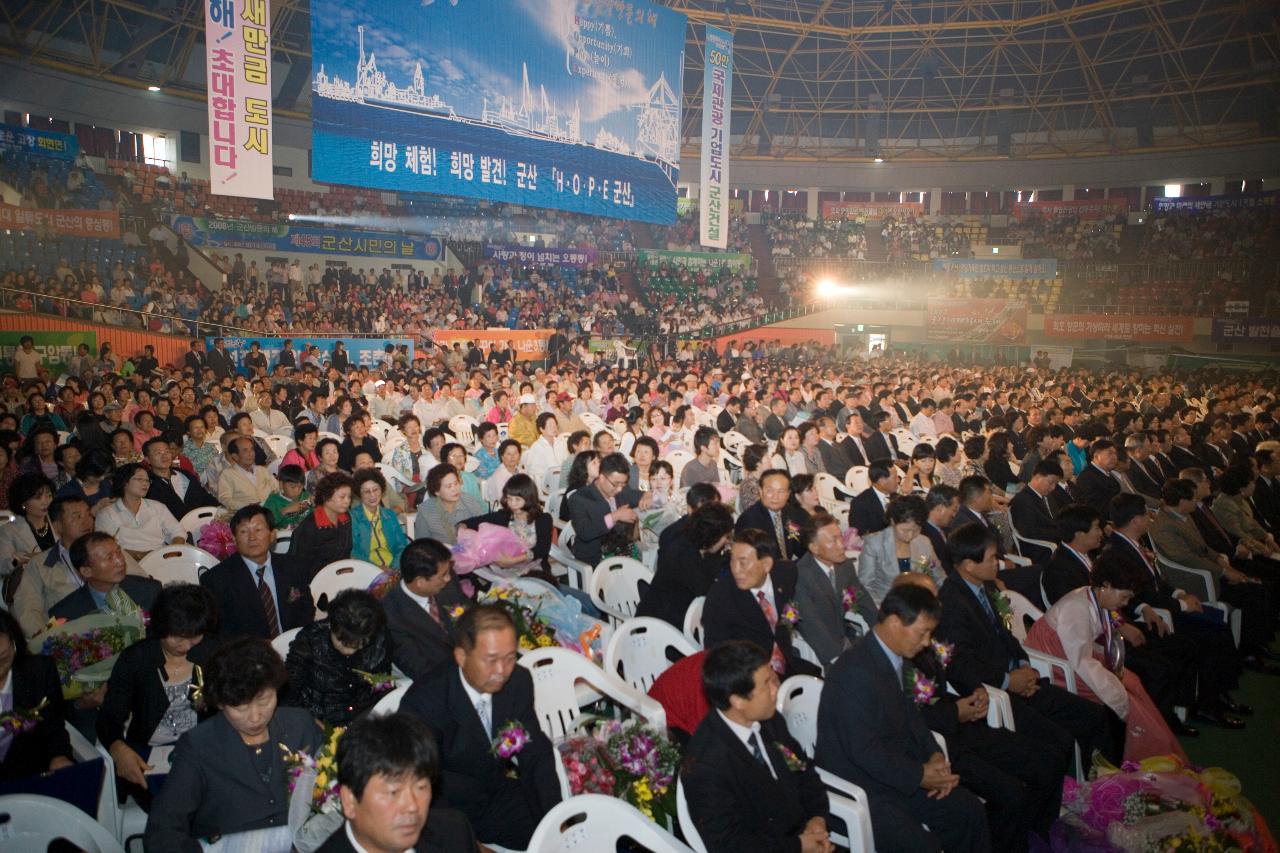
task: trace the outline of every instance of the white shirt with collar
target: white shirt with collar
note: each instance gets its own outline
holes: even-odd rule
[[[356,840],[350,821],[346,821],[344,828],[347,838],[353,849],[357,853],[369,853],[369,851]],[[406,849],[403,853],[414,853],[414,848],[411,847]]]
[[[750,741],[755,740],[761,753],[765,756],[767,769],[776,781],[777,774],[768,755],[761,732],[760,722],[754,722],[750,727],[746,727],[731,720],[720,710],[716,708],[716,712],[734,735],[739,739],[745,749],[754,757],[755,749]]]
[[[758,602],[759,597],[759,593],[763,591],[766,599],[774,609],[775,614],[777,614],[777,608],[774,587],[770,577],[766,576],[764,582],[761,586],[750,589],[750,594],[753,600]]]
[[[113,535],[122,549],[136,551],[149,551],[163,547],[186,533],[164,504],[154,500],[143,498],[136,516],[125,506],[122,499],[117,498],[100,511],[95,521],[95,530]]]
[[[409,599],[419,606],[429,615],[430,613],[430,607],[432,600],[430,597],[419,595],[410,589],[402,579],[399,586]],[[437,607],[440,602],[437,601]]]
[[[486,733],[489,738],[493,736],[494,729],[498,726],[498,722],[493,718],[493,710],[492,695],[475,690],[468,682],[459,667],[458,673],[459,678],[470,703],[473,708],[477,708],[477,717],[480,717],[478,707],[482,704],[487,706],[489,725],[489,729]]]

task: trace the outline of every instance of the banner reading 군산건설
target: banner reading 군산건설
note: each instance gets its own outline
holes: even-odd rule
[[[597,0],[474,0],[426,3],[421,0],[391,0],[354,4],[346,0],[311,0],[313,179],[334,183],[489,199],[662,224],[675,222],[686,16],[646,0],[604,3]]]
[[[705,67],[704,71],[699,214],[700,226],[700,244],[726,249],[729,227],[728,205],[729,187],[729,144],[731,120],[733,57],[733,35],[708,24],[705,35]]]
[[[273,174],[270,15],[267,0],[205,0],[206,20],[206,67],[210,160],[210,189],[213,194],[270,200],[274,197]]]

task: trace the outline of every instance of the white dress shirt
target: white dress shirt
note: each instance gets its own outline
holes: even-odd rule
[[[132,551],[150,551],[164,546],[187,534],[163,503],[144,498],[136,515],[127,508],[121,499],[114,500],[98,514],[95,523],[95,530],[113,535],[120,547]]]
[[[768,753],[761,732],[760,722],[755,722],[749,727],[745,727],[729,719],[724,713],[717,709],[716,712],[733,733],[742,743],[745,749],[754,757],[755,749],[750,741],[756,740],[760,751],[765,757],[765,763],[773,778],[777,780],[777,773],[768,757]]]
[[[483,724],[487,715],[488,721],[488,729],[486,733],[488,737],[493,738],[495,730],[499,727],[499,722],[493,719],[492,694],[483,693],[474,689],[467,681],[459,668],[459,678],[471,704],[476,710],[477,716]],[[480,711],[481,706],[486,709],[486,714],[482,715]]]

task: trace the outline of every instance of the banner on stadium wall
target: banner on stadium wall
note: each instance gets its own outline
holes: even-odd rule
[[[1271,343],[1280,342],[1280,320],[1261,318],[1247,318],[1231,319],[1213,318],[1212,337],[1215,342],[1223,343],[1260,342]]]
[[[1019,202],[1014,205],[1013,214],[1018,220],[1029,214],[1038,214],[1046,218],[1055,218],[1061,216],[1076,216],[1084,220],[1105,218],[1119,214],[1127,214],[1129,210],[1129,200],[1121,198],[1047,201]]]
[[[539,248],[514,245],[486,245],[483,250],[484,258],[501,262],[537,266],[560,266],[583,267],[597,262],[598,256],[596,248]]]
[[[944,272],[963,278],[1054,279],[1057,273],[1057,259],[982,258],[984,259],[934,259],[933,266],[935,271]]]
[[[410,360],[414,359],[415,343],[411,338],[356,338],[334,337],[288,337],[292,341],[296,360],[301,364],[302,353],[313,345],[319,348],[322,362],[329,359],[337,343],[341,342],[347,352],[350,363],[357,366],[373,366],[385,361],[385,347],[389,344],[397,346],[407,346]],[[269,367],[275,368],[286,337],[223,337],[225,348],[233,357],[236,364],[240,365],[245,354],[250,352],[252,343],[257,342],[267,358]],[[207,350],[213,350],[215,338],[209,336],[205,341]]]
[[[80,152],[77,138],[72,135],[7,124],[0,124],[0,151],[16,151],[67,160],[75,160]]]
[[[1051,314],[1044,317],[1044,335],[1049,338],[1065,338],[1143,342],[1190,342],[1194,334],[1194,318],[1190,316],[1160,316],[1093,314]]]
[[[705,31],[700,187],[700,244],[723,249],[727,247],[729,220],[726,202],[729,195],[729,142],[732,96],[733,56],[733,34],[707,24]]]
[[[927,300],[927,340],[931,342],[986,343],[1001,345],[1024,343],[1026,338],[1028,308],[1026,303],[1018,300],[963,298],[959,299],[931,298]]]
[[[680,155],[680,125],[686,16],[646,0],[557,0],[553,3],[506,0],[425,3],[421,0],[382,0],[376,3],[353,3],[348,0],[311,0],[313,179],[335,183],[488,199],[661,224],[674,223]]]
[[[841,201],[823,201],[821,207],[823,220],[846,219],[852,220],[859,219],[874,220],[889,217],[923,216],[925,212],[923,203],[875,202]]]
[[[509,341],[516,352],[517,360],[541,360],[547,357],[548,342],[555,330],[512,330],[500,328],[491,328],[483,330],[451,330],[437,329],[432,334],[432,338],[436,344],[450,348],[455,342],[463,344],[474,341],[481,350],[486,352],[496,346],[505,346]]]
[[[62,236],[72,236],[120,239],[121,235],[119,214],[115,211],[60,209],[32,209],[0,204],[0,229],[10,229],[28,231],[44,230]]]
[[[206,64],[210,153],[210,183],[212,194],[271,200],[273,196],[273,173],[270,17],[267,0],[206,0]]]
[[[1220,195],[1196,198],[1168,197],[1159,197],[1152,199],[1153,209],[1157,212],[1169,212],[1173,211],[1190,212],[1273,206],[1280,202],[1280,191],[1269,191],[1260,193],[1229,195]]]
[[[195,246],[219,249],[245,249],[286,253],[314,253],[361,256],[380,256],[392,259],[440,260],[444,258],[445,246],[441,239],[434,237],[417,237],[386,232],[357,231],[301,226],[284,223],[263,223],[244,220],[230,220],[185,216],[173,216],[171,222],[173,230]]]
[[[677,197],[677,216],[683,216],[692,211],[698,210],[698,200],[694,198],[684,197]]]
[[[13,372],[13,354],[19,347],[21,338],[28,336],[33,338],[35,352],[39,353],[42,365],[50,376],[57,376],[66,371],[66,365],[75,354],[78,347],[82,343],[88,346],[90,353],[97,356],[97,336],[95,331],[0,331],[0,373]]]
[[[664,264],[671,266],[682,266],[692,271],[703,270],[717,270],[726,266],[735,271],[744,272],[748,270],[752,261],[752,256],[747,253],[706,253],[669,250],[655,250],[648,249],[637,252],[637,264],[652,270],[657,270]]]

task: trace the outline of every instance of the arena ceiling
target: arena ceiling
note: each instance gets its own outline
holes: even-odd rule
[[[660,0],[687,15],[683,132],[686,152],[696,151],[700,119],[704,24],[728,28],[736,38],[733,119],[734,157],[804,161],[927,160],[1085,156],[1146,150],[1184,150],[1252,142],[1277,137],[1277,94],[1280,77],[1280,5],[1271,0],[1013,0],[1005,2],[901,0]],[[0,0],[0,56],[132,86],[159,85],[169,94],[203,100],[203,6],[199,0]],[[276,110],[306,120],[309,108],[309,0],[272,0]]]

